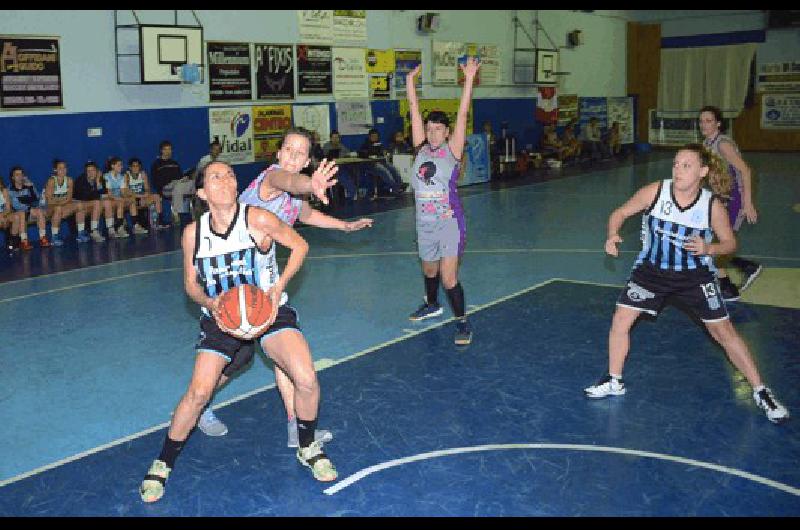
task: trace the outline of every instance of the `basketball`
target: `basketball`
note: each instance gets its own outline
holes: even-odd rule
[[[267,323],[272,313],[272,304],[268,294],[257,286],[246,284],[227,290],[220,296],[221,300],[219,305],[217,321],[223,331],[240,339],[248,340],[259,336],[267,330]]]

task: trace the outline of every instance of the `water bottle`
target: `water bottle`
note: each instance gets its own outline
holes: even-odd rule
[[[150,220],[151,230],[155,230],[157,225],[158,217],[158,215],[154,204],[149,205]]]

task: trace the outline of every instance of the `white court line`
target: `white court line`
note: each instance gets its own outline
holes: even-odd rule
[[[7,485],[82,458],[98,452],[146,435],[162,428],[169,426],[169,421],[136,433],[46,465],[1,481],[0,488]],[[410,338],[435,328],[443,326],[453,321],[454,316],[444,321],[433,324],[375,346],[370,347],[359,352],[333,362],[318,370],[322,370],[362,356],[387,346]],[[480,306],[473,310],[467,311],[467,315],[486,308],[549,284],[558,280],[550,279]],[[214,411],[275,387],[274,383],[253,390],[218,404],[212,407]]]
[[[69,290],[147,274],[181,270],[182,266],[145,271],[80,283],[53,289],[25,294],[4,299],[0,298],[0,303],[10,302],[42,295]],[[503,249],[482,249],[466,250],[464,254],[541,253],[558,253],[593,254],[604,253],[604,249],[577,249],[555,248],[505,248]],[[395,251],[393,252],[366,253],[330,254],[318,256],[307,256],[305,260],[324,260],[329,259],[352,258],[406,256],[417,256],[417,251]],[[800,258],[793,258],[747,255],[742,255],[742,257],[758,259],[769,259],[791,261],[800,261]],[[583,283],[613,287],[621,287],[621,285],[603,284],[594,282],[573,280],[562,278],[557,278],[566,282]],[[639,250],[621,250],[620,254],[637,254]],[[0,290],[5,285],[13,282],[0,283]],[[278,262],[285,262],[286,258],[280,258]],[[30,279],[42,278],[38,277]]]
[[[158,269],[127,274],[121,276],[117,276],[61,287],[38,292],[30,293],[3,299],[0,299],[0,304],[58,292],[60,292],[93,285],[111,282],[117,280],[140,276],[165,272],[178,271],[182,270],[182,266],[170,268]]]
[[[330,496],[371,474],[390,468],[413,462],[452,455],[476,452],[517,449],[550,449],[600,452],[635,456],[676,462],[720,472],[746,479],[777,489],[796,496],[800,496],[800,489],[767,478],[734,468],[687,458],[645,451],[614,447],[574,444],[526,443],[522,444],[495,444],[439,450],[393,460],[365,468],[338,482],[334,485],[324,490],[325,494]]]

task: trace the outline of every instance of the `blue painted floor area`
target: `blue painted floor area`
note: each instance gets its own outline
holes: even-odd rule
[[[323,385],[323,423],[336,431],[332,450],[343,476],[378,462],[440,448],[493,443],[589,443],[663,452],[736,467],[738,460],[718,461],[727,454],[770,455],[771,447],[753,436],[782,437],[791,452],[795,423],[776,428],[754,409],[748,386],[739,380],[721,354],[696,327],[689,329],[685,343],[672,336],[669,313],[635,330],[653,330],[664,344],[678,344],[652,354],[635,349],[626,371],[631,393],[620,402],[584,403],[580,390],[605,370],[605,343],[616,291],[570,285],[542,287],[534,297],[557,291],[560,305],[529,310],[543,312],[549,325],[517,329],[523,318],[511,310],[500,325],[480,325],[470,356],[449,353],[428,359],[429,341],[451,342],[449,329],[431,331],[320,372]],[[151,235],[145,245],[131,240],[44,250],[0,262],[0,483],[82,453],[167,423],[191,376],[199,310],[184,294],[178,231]],[[670,175],[671,159],[663,153],[648,160],[571,169],[542,178],[471,186],[460,190],[467,218],[467,248],[459,271],[469,308],[480,307],[554,278],[622,286],[639,247],[639,217],[629,219],[622,231],[621,258],[613,259],[603,253],[607,215],[642,185]],[[299,229],[310,244],[310,254],[287,290],[317,362],[337,361],[406,337],[430,324],[409,322],[406,316],[422,302],[423,283],[416,251],[413,211],[408,203],[351,205],[331,212],[340,217],[368,215],[375,223],[372,229],[350,234],[307,227]],[[444,461],[458,460],[444,475],[472,478],[476,470],[525,483],[531,468],[516,453],[536,462],[536,473],[557,473],[566,480],[575,466],[598,467],[595,476],[610,472],[606,462],[628,462],[657,473],[662,488],[648,489],[642,504],[656,514],[671,491],[683,491],[685,477],[707,476],[726,485],[744,480],[673,463],[590,453],[541,450],[501,451],[435,459],[386,470],[386,476],[413,468],[418,483],[449,479],[428,474]],[[248,463],[249,481],[262,480],[266,467],[298,483],[298,500],[313,494],[317,503],[319,490],[281,445],[285,433],[284,414],[274,389],[219,410],[233,431],[221,441],[192,437],[179,469],[196,467],[222,473],[241,464],[218,464],[220,446],[237,443],[244,459],[263,459],[265,464]],[[797,154],[746,153],[758,179],[759,222],[738,232],[740,254],[755,257],[767,267],[797,268],[800,263],[796,234],[800,232],[800,190],[796,184]],[[791,410],[797,411],[796,379],[798,344],[796,311],[739,302],[729,307],[735,323],[759,355],[767,380]],[[457,390],[440,392],[453,403],[427,407],[424,391],[404,392],[417,382],[397,374],[389,366],[366,375],[352,368],[392,357],[397,348],[407,348],[397,361],[418,362],[416,379],[439,385],[438,362],[459,370],[467,359],[476,359],[475,370],[460,376],[467,385],[491,384],[497,370],[521,352],[532,363],[523,383],[472,402]],[[103,513],[138,513],[136,487],[163,438],[163,430],[64,466],[88,482],[108,472],[102,463],[109,453],[127,463],[114,476],[132,483],[119,490],[120,505]],[[505,486],[497,483],[451,497],[445,509],[460,513],[548,513],[545,502],[532,512],[496,502]],[[519,410],[485,432],[468,431],[468,422],[407,437],[405,430],[449,412],[457,416]],[[213,402],[218,405],[275,384],[272,372],[262,358],[219,393]],[[59,490],[70,491],[72,477],[57,469],[0,488],[0,499],[25,484],[49,483],[54,499],[40,498],[43,507],[60,505]],[[609,498],[592,502],[575,496],[571,513],[626,513],[614,486],[587,479]],[[302,513],[301,502],[267,485],[255,489],[273,500],[256,504],[283,514]],[[742,469],[799,487],[791,466],[762,468],[760,461]],[[417,402],[403,421],[397,421],[398,402],[370,399],[380,386]],[[658,362],[685,359],[683,366],[646,385],[636,381]],[[207,513],[216,513],[211,497],[192,507],[146,508],[154,513]],[[371,476],[331,497],[384,495],[369,489]],[[588,409],[587,424],[573,425],[562,400]],[[639,407],[660,407],[659,424],[641,422]],[[32,513],[33,502],[5,502],[4,513]],[[530,396],[538,412],[519,404],[531,384],[549,399]],[[569,434],[556,438],[540,434],[537,421]],[[448,493],[442,485],[427,506],[432,514]],[[688,439],[694,430],[703,434],[694,443],[671,447],[673,440]],[[572,312],[597,309],[585,324]],[[702,415],[707,422],[685,423],[681,415]],[[763,513],[742,501],[738,507],[746,514]],[[350,513],[334,504],[318,513]],[[787,363],[786,374],[774,369],[773,359]],[[534,492],[537,499],[557,494],[546,488]],[[147,443],[146,455],[125,453]],[[340,373],[345,387],[325,381]],[[506,353],[486,344],[507,341]],[[676,375],[686,372],[695,382],[689,385]],[[708,392],[729,402],[706,401]],[[494,309],[478,312],[476,319],[488,318]],[[171,488],[190,477],[177,474]],[[713,367],[700,371],[695,358]],[[417,491],[415,481],[398,490]],[[386,432],[406,445],[395,447]],[[615,434],[607,440],[597,434],[604,430]],[[395,486],[391,480],[384,485],[387,496]],[[259,411],[238,413],[240,405]],[[730,435],[748,427],[751,434]],[[329,416],[340,409],[350,416]],[[578,363],[574,349],[585,353]]]
[[[584,398],[580,389],[603,374],[606,364],[606,332],[618,289],[556,280],[474,313],[472,318],[476,332],[473,344],[462,349],[452,344],[453,324],[447,323],[320,372],[323,394],[322,425],[335,431],[335,440],[325,447],[343,478],[376,464],[431,451],[497,444],[569,444],[630,449],[696,460],[759,476],[797,488],[800,484],[800,425],[797,421],[775,426],[754,406],[747,386],[726,361],[723,352],[684,314],[669,306],[656,321],[644,321],[635,327],[626,375],[628,395],[598,402]],[[195,432],[180,456],[162,501],[147,506],[138,499],[138,483],[162,444],[164,429],[1,488],[0,515],[358,515],[456,515],[800,515],[800,496],[738,476],[683,463],[613,453],[558,449],[511,449],[456,454],[403,464],[373,473],[331,495],[296,460],[285,444],[284,416],[277,392],[272,388],[218,410],[231,429],[227,437],[211,438]],[[797,321],[800,311],[752,305],[742,315],[734,308],[733,319],[748,321],[739,328],[753,347],[765,378],[791,409],[800,407]]]

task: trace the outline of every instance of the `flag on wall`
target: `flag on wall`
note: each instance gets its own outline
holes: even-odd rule
[[[536,120],[541,123],[549,125],[555,125],[558,121],[558,111],[557,92],[556,87],[543,87],[539,86],[537,95]]]

